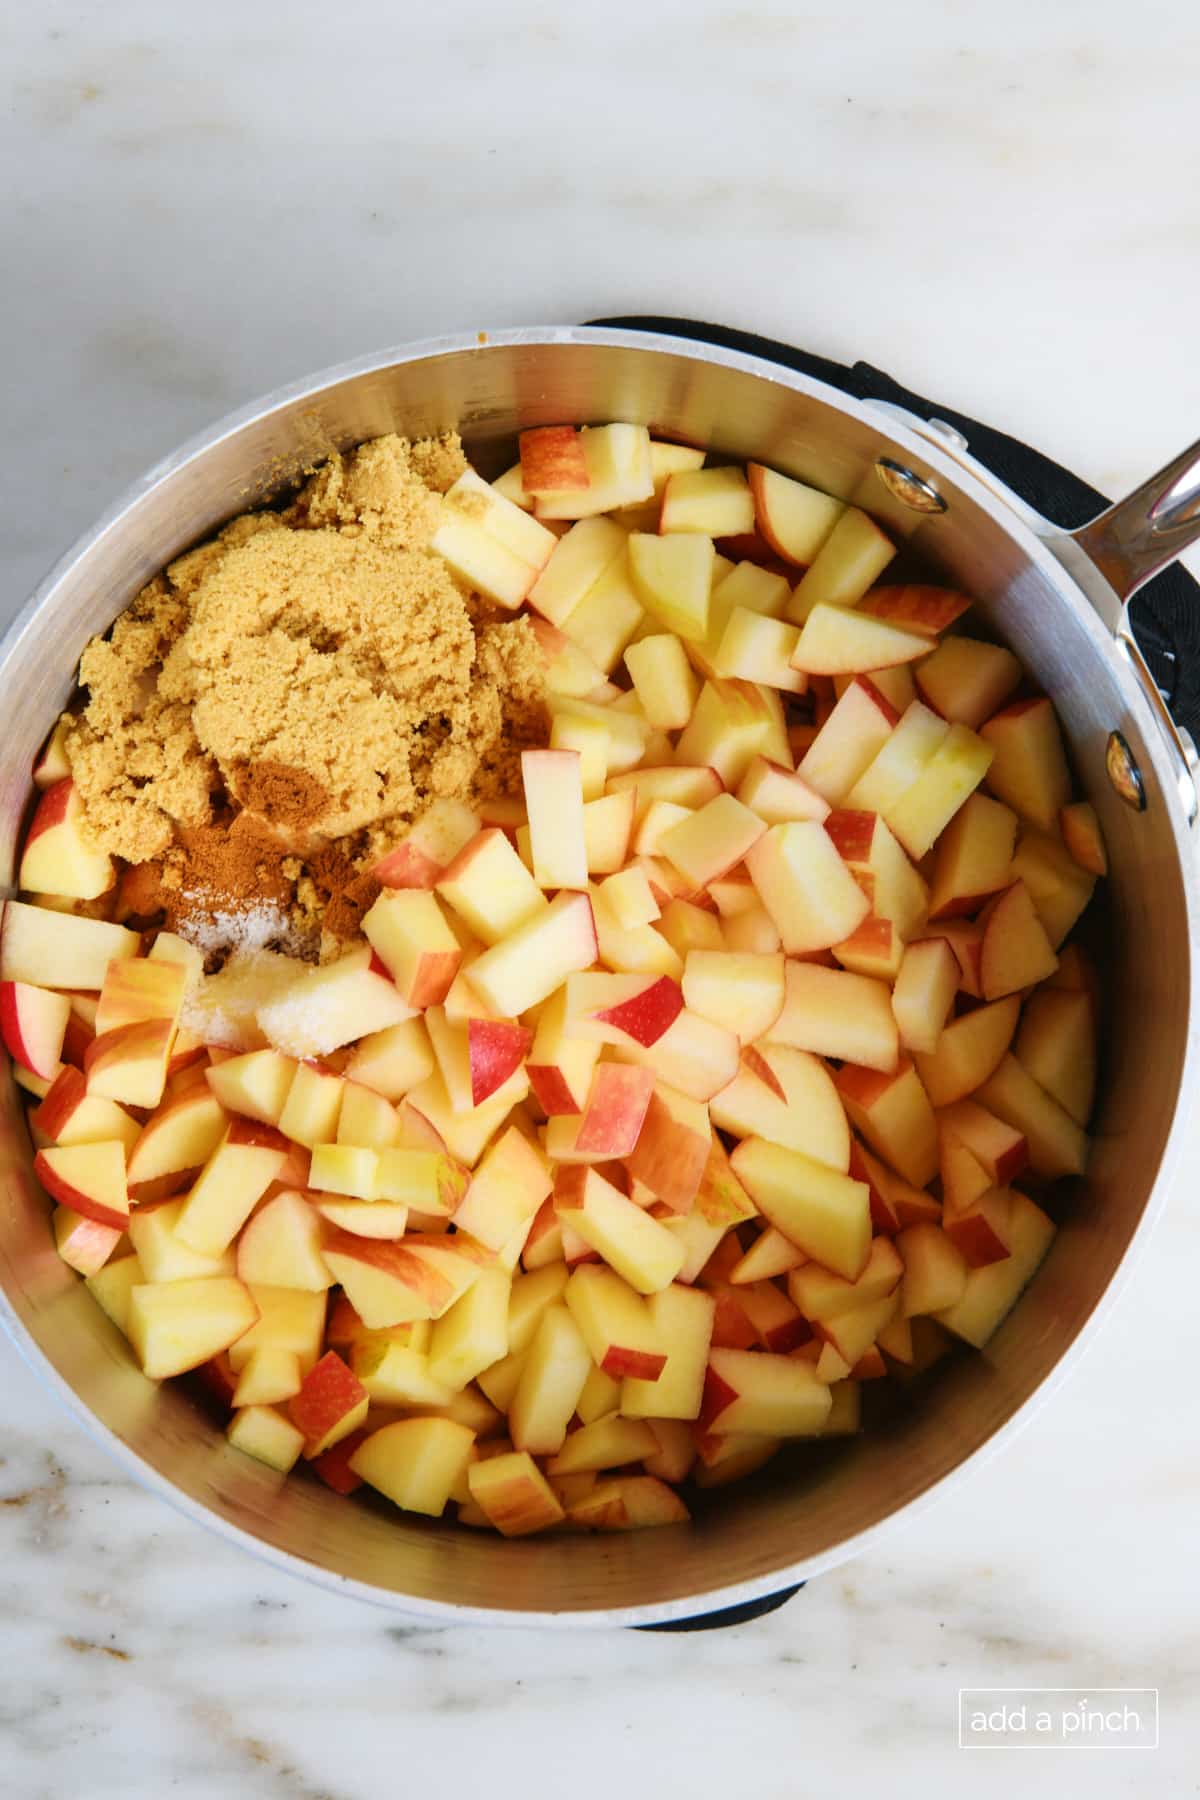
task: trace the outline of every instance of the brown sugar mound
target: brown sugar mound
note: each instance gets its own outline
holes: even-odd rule
[[[435,797],[477,798],[513,790],[519,781],[519,750],[545,738],[542,660],[528,621],[498,616],[462,586],[429,548],[447,489],[466,465],[456,434],[417,443],[389,436],[328,459],[285,511],[246,515],[173,563],[83,655],[80,674],[87,700],[68,733],[67,747],[88,833],[100,846],[136,865],[159,860],[172,889],[221,888],[208,865],[231,834],[230,811],[256,817],[275,834],[276,861],[292,854],[297,881],[329,907],[343,931],[356,925],[369,884],[361,882],[363,864],[389,845]]]

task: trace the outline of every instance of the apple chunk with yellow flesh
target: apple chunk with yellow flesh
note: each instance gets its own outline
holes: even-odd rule
[[[441,910],[436,895],[426,890],[397,888],[381,894],[363,918],[362,926],[365,936],[395,982],[399,994],[408,1006],[419,1010],[442,1003],[461,963],[462,951]]]
[[[63,1206],[56,1206],[53,1217],[53,1228],[56,1248],[61,1259],[86,1278],[97,1274],[104,1266],[121,1240],[122,1232],[119,1227],[105,1225],[84,1217]]]
[[[980,981],[985,1001],[993,1001],[1035,985],[1053,974],[1057,968],[1058,960],[1038,916],[1025,882],[1018,880],[991,902],[982,918],[983,936],[980,953]]]
[[[916,1187],[925,1187],[937,1172],[937,1125],[929,1100],[911,1061],[904,1060],[891,1075],[845,1063],[833,1080],[851,1123],[880,1157]]]
[[[223,1352],[254,1324],[258,1312],[249,1290],[241,1281],[231,1278],[213,1278],[133,1286],[130,1294],[128,1334],[146,1375],[159,1381],[197,1367]]]
[[[521,925],[546,910],[546,902],[533,877],[501,829],[489,826],[472,838],[442,872],[436,884],[438,894],[474,935],[490,946],[502,941]]]
[[[112,859],[89,842],[82,825],[82,808],[74,781],[69,776],[42,792],[27,833],[17,883],[24,890],[86,900],[100,897],[113,883],[115,872]]]
[[[71,1010],[68,996],[20,981],[0,982],[0,1035],[14,1061],[50,1081],[56,1075],[62,1059],[63,1042]]]
[[[283,1166],[289,1151],[288,1142],[272,1127],[235,1117],[199,1176],[184,1205],[177,1227],[181,1241],[206,1254],[217,1255],[232,1242]]]
[[[349,1462],[351,1471],[405,1510],[440,1518],[452,1493],[467,1472],[475,1436],[473,1431],[449,1418],[411,1418],[383,1426],[361,1443]]]
[[[933,1107],[947,1107],[968,1097],[991,1076],[1012,1043],[1021,1009],[1019,996],[1013,995],[963,1014],[947,1023],[929,1054],[914,1046],[916,1068]]]
[[[850,1281],[856,1280],[866,1265],[871,1243],[871,1218],[868,1186],[802,1153],[756,1138],[745,1138],[731,1155],[731,1166],[766,1219],[807,1254]]]
[[[1055,830],[1061,809],[1071,800],[1071,785],[1059,725],[1049,698],[1041,697],[1017,702],[994,714],[981,728],[981,735],[995,753],[987,777],[990,790],[1019,814],[1047,832]]]
[[[1008,885],[1018,822],[1014,811],[978,791],[970,796],[942,833],[936,843],[928,915],[936,920],[975,912],[985,899]]]
[[[64,1065],[58,1072],[38,1107],[30,1114],[29,1123],[35,1143],[70,1145],[114,1140],[120,1142],[128,1154],[140,1135],[140,1128],[135,1118],[114,1102],[88,1093],[84,1075],[71,1065]]]
[[[716,1303],[712,1295],[693,1288],[673,1284],[650,1297],[646,1303],[652,1328],[666,1352],[666,1361],[660,1373],[652,1380],[628,1373],[621,1383],[620,1412],[630,1418],[693,1420],[699,1416],[704,1390],[705,1372],[714,1330]]]
[[[118,958],[110,963],[99,998],[94,1025],[98,1037],[128,1025],[151,1021],[168,1021],[173,1028],[177,1024],[189,978],[188,970],[183,964],[151,957],[138,959]]]
[[[721,1434],[746,1432],[781,1438],[819,1435],[827,1420],[832,1401],[828,1385],[818,1379],[811,1364],[789,1357],[765,1353],[715,1348],[710,1351],[700,1422],[706,1432]]]
[[[499,1017],[517,1017],[548,997],[570,975],[588,968],[596,961],[597,945],[590,895],[566,890],[558,894],[547,909],[517,928],[506,940],[489,948],[471,965],[470,982]]]
[[[969,1270],[960,1297],[934,1315],[942,1325],[977,1348],[982,1348],[1014,1305],[1048,1251],[1055,1233],[1055,1225],[1033,1201],[1014,1189],[1010,1197],[1010,1252],[1007,1259]]]
[[[1050,1178],[1084,1173],[1090,1147],[1087,1135],[1056,1098],[1046,1092],[1013,1055],[1007,1054],[977,1094],[978,1101],[1026,1138],[1030,1163],[1035,1172]]]
[[[498,1253],[521,1227],[529,1223],[553,1188],[553,1174],[540,1150],[514,1125],[489,1149],[476,1170],[454,1215],[456,1230],[465,1231],[492,1250]]]
[[[89,1095],[152,1110],[160,1103],[165,1088],[175,1028],[168,1019],[142,1021],[122,1026],[93,1038],[84,1055],[84,1067]]]
[[[844,503],[816,489],[758,463],[750,462],[746,471],[754,504],[756,525],[771,550],[787,561],[803,567],[811,565],[845,509]]]
[[[849,938],[870,912],[870,902],[838,853],[824,826],[812,820],[773,826],[751,848],[745,860],[754,886],[779,933],[785,953],[795,955],[826,948]]]
[[[279,1125],[297,1070],[297,1063],[273,1050],[265,1049],[227,1058],[206,1071],[207,1086],[226,1110],[273,1126]]]
[[[865,511],[851,505],[842,511],[794,592],[787,616],[799,623],[810,618],[816,606],[831,603],[847,609],[855,607],[896,553],[894,544]],[[866,668],[886,666],[889,659],[883,656],[876,662],[857,665]]]
[[[64,989],[100,991],[112,959],[137,956],[141,941],[137,933],[104,920],[59,912],[9,899],[5,901],[0,926],[0,980]]]
[[[839,806],[885,744],[900,716],[867,675],[854,677],[839,698],[800,763],[796,773],[831,806]]]
[[[124,1230],[129,1218],[129,1202],[126,1182],[125,1153],[122,1143],[109,1141],[71,1146],[54,1146],[38,1150],[34,1162],[34,1173],[50,1195],[62,1206],[84,1218],[120,1231]]]
[[[657,1438],[646,1421],[623,1418],[615,1412],[585,1425],[568,1434],[561,1449],[547,1465],[547,1473],[552,1476],[607,1470],[640,1461],[647,1455],[653,1456],[658,1450]]]
[[[288,1411],[291,1422],[304,1434],[304,1456],[310,1460],[362,1425],[366,1418],[369,1401],[367,1391],[346,1363],[333,1351],[328,1351],[305,1376],[299,1391],[289,1400]]]
[[[686,1215],[700,1191],[710,1159],[713,1138],[707,1106],[659,1081],[654,1085],[635,1147],[624,1159],[630,1175],[645,1186],[672,1211]]]
[[[887,983],[843,969],[829,969],[812,962],[786,961],[784,1005],[769,1030],[772,1043],[860,1064],[889,1073],[897,1067],[900,1040]]]
[[[1097,1053],[1094,1010],[1091,998],[1085,991],[1045,987],[1029,997],[1025,1004],[1015,1045],[1016,1058],[1034,1080],[1068,1112],[1077,1125],[1086,1126],[1094,1098]]]
[[[583,790],[580,752],[575,749],[547,749],[521,752],[522,777],[530,831],[534,879],[540,888],[581,890],[587,886],[587,863],[583,816]]]
[[[514,1447],[534,1455],[555,1454],[561,1449],[580,1395],[593,1365],[585,1339],[568,1309],[557,1302],[546,1308],[525,1359],[517,1387],[508,1410],[510,1430]]]
[[[849,1163],[850,1137],[845,1114],[832,1077],[819,1059],[808,1052],[771,1043],[747,1051],[736,1078],[709,1103],[713,1124],[741,1138],[760,1137],[798,1151],[844,1172]]]
[[[582,1264],[571,1274],[564,1293],[565,1303],[581,1332],[593,1361],[604,1373],[616,1379],[631,1375],[648,1382],[656,1381],[667,1361],[667,1346],[662,1343],[653,1322],[649,1302],[612,1270],[597,1264]]]
[[[564,1227],[568,1225],[639,1293],[650,1294],[668,1286],[683,1265],[684,1250],[673,1235],[624,1195],[593,1167],[569,1164],[559,1169],[555,1185],[555,1210]]]
[[[952,634],[944,638],[916,670],[916,683],[924,697],[946,721],[960,722],[976,730],[1000,709],[1022,680],[1022,669],[1016,657],[1003,646]]]
[[[906,947],[893,990],[892,1005],[902,1044],[907,1051],[931,1054],[936,1051],[957,992],[959,979],[958,963],[950,946],[943,938],[933,938],[911,943]]]
[[[563,1508],[532,1456],[526,1451],[512,1451],[467,1465],[466,1475],[471,1498],[494,1527],[506,1537],[518,1537],[544,1530],[560,1522],[564,1516]]]
[[[589,972],[570,975],[565,985],[565,1009],[563,1028],[572,1037],[623,1047],[631,1041],[647,1048],[657,1043],[678,1017],[684,1005],[680,984],[668,976]]]
[[[301,1193],[288,1189],[266,1201],[244,1227],[237,1242],[237,1266],[239,1278],[254,1287],[261,1285],[290,1288],[322,1295],[336,1280],[321,1255],[323,1234],[321,1217]]]

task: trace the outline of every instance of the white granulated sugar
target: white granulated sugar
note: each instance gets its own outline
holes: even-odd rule
[[[206,912],[184,919],[179,926],[179,934],[202,951],[206,956],[217,952],[242,953],[257,951],[280,945],[288,949],[297,948],[296,934],[286,914],[278,907],[265,902],[261,902],[240,910]],[[198,895],[186,893],[184,899],[200,899]]]
[[[241,1052],[264,1047],[268,1041],[257,1021],[258,1010],[282,994],[307,972],[308,965],[296,959],[264,948],[234,950],[218,974],[203,976],[185,1000],[180,1023],[208,1043]]]

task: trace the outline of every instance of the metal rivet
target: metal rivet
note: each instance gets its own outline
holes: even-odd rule
[[[1120,731],[1114,730],[1109,735],[1106,748],[1106,769],[1110,782],[1121,799],[1136,811],[1144,811],[1147,803],[1143,778],[1125,737]]]
[[[892,495],[911,509],[926,514],[945,513],[948,504],[932,484],[909,468],[888,457],[880,457],[875,464],[876,472]]]

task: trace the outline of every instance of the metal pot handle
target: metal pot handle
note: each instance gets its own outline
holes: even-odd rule
[[[1091,560],[1124,605],[1136,591],[1194,543],[1200,542],[1200,441],[1196,442],[1126,497],[1113,505],[1085,526],[1071,534],[1077,547]]]

